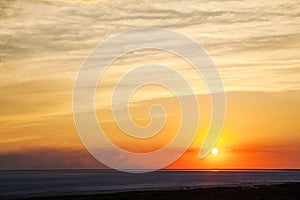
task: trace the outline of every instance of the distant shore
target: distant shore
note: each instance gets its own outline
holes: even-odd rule
[[[106,200],[137,199],[150,200],[154,199],[155,200],[159,199],[164,200],[170,199],[175,200],[198,199],[219,199],[224,200],[241,199],[245,200],[250,199],[288,199],[286,200],[295,199],[300,199],[300,182],[298,183],[288,183],[265,185],[239,186],[218,187],[204,188],[189,189],[189,188],[177,190],[144,191],[119,192],[115,193],[107,194],[76,195],[55,196],[51,197],[43,197],[25,198],[28,200],[92,200],[96,200],[100,199]],[[26,199],[20,197],[17,199]]]

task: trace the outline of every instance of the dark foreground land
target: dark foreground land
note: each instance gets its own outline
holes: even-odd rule
[[[244,199],[242,200],[252,199],[300,199],[300,183],[289,183],[287,184],[265,185],[248,186],[224,187],[203,188],[193,189],[186,189],[167,191],[164,190],[160,191],[144,191],[128,192],[124,192],[109,194],[80,195],[61,196],[53,197],[46,197],[32,198],[29,200],[96,200],[100,199],[107,200],[116,200],[135,199],[150,200],[164,199],[162,200],[170,199],[175,200],[198,199],[231,199]]]

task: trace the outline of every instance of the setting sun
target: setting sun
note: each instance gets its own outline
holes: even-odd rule
[[[211,152],[213,155],[217,155],[219,152],[220,151],[216,148],[213,148]]]

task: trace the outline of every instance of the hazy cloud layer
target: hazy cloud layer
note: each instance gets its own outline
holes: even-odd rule
[[[83,3],[79,1],[1,1],[1,29],[0,33],[1,39],[0,45],[1,53],[1,84],[9,84],[14,81],[32,80],[47,77],[62,79],[74,79],[79,66],[90,51],[100,42],[117,33],[142,26],[163,27],[178,31],[190,37],[206,48],[208,52],[219,67],[227,90],[276,90],[299,89],[299,83],[295,78],[299,73],[290,73],[287,69],[293,70],[299,68],[300,30],[299,26],[300,20],[300,7],[298,1],[266,1],[262,3],[258,1],[199,1],[195,0],[187,1],[139,1],[127,0],[125,1],[87,1],[91,3]],[[281,71],[274,74],[274,70]],[[134,58],[129,62],[135,62]]]
[[[146,26],[169,28],[184,34],[193,39],[205,48],[219,68],[222,77],[227,91],[271,91],[294,90],[299,89],[300,45],[300,7],[298,1],[294,0],[278,1],[226,1],[200,1],[196,0],[140,1],[127,0],[123,1],[39,1],[3,0],[0,4],[0,83],[1,95],[5,98],[1,100],[5,108],[3,114],[8,112],[8,102],[20,102],[19,99],[29,102],[51,94],[51,104],[70,103],[73,84],[80,66],[90,51],[99,43],[120,32]],[[164,53],[157,52],[149,55],[145,51],[144,53],[124,59],[107,76],[105,87],[112,88],[115,75],[123,73],[129,63],[132,65],[152,62],[165,59],[172,60],[172,57],[166,58]],[[191,81],[200,79],[189,67],[178,70],[186,73]],[[48,80],[49,84],[39,84],[41,80]],[[167,78],[169,74],[161,74],[162,78]],[[194,89],[201,92],[202,87]],[[71,112],[67,109],[61,112]],[[61,92],[61,87],[66,92]]]
[[[92,157],[86,150],[82,149],[78,150],[62,149],[57,149],[45,148],[43,149],[39,149],[25,150],[22,152],[18,152],[0,153],[0,169],[44,169],[64,169],[66,168],[70,169],[83,168],[107,168],[101,164]]]

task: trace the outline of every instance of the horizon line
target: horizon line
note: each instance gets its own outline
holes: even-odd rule
[[[209,169],[163,169],[155,170],[152,172],[159,171],[215,171],[213,172],[220,171],[300,171],[300,168],[213,168]],[[0,171],[50,171],[69,170],[90,170],[109,171],[118,171],[123,172],[121,171],[116,169],[104,168],[52,168],[46,169],[47,168],[43,169],[0,169]],[[133,170],[131,171],[138,170],[142,171],[145,170],[151,170],[151,168],[147,169],[123,169],[128,171]]]

